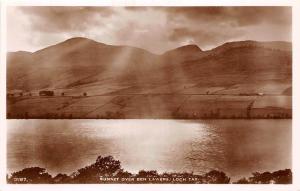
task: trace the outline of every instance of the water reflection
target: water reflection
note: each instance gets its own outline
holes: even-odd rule
[[[95,161],[97,155],[111,155],[122,162],[122,167],[131,172],[136,172],[142,169],[148,170],[155,169],[159,171],[185,171],[197,173],[203,173],[213,169],[224,171],[232,177],[248,176],[251,172],[291,168],[291,120],[215,120],[193,121],[159,120],[8,120],[8,146],[7,150],[8,164],[8,171],[10,172],[33,166],[45,167],[50,173],[55,174],[59,172],[70,173]]]

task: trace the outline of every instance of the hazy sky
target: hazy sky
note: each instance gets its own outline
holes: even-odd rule
[[[245,40],[272,41],[291,41],[292,10],[288,7],[7,7],[7,35],[8,51],[16,51],[20,50],[29,51],[35,51],[44,47],[55,44],[70,38],[79,36],[89,38],[104,43],[116,45],[130,45],[146,49],[154,53],[161,53],[167,50],[188,44],[196,44],[202,49],[209,49],[215,47],[228,41]]]

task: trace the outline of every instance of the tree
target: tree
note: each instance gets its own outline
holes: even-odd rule
[[[251,174],[253,175],[253,176],[249,178],[249,180],[251,183],[258,184],[267,184],[271,183],[272,175],[270,172],[258,173],[260,172],[256,172]]]
[[[69,183],[71,182],[71,177],[67,176],[69,175],[58,173],[60,174],[58,174],[53,178],[53,182],[59,184],[61,184],[64,183],[62,184]]]
[[[117,172],[116,177],[128,178],[133,177],[133,174],[129,172],[125,171],[122,169],[121,170]]]
[[[249,184],[249,180],[245,178],[241,178],[243,179],[239,179],[238,181],[234,182],[234,184]]]
[[[119,170],[121,170],[121,165],[120,161],[116,160],[111,156],[103,157],[99,156],[96,161],[97,162],[92,165],[93,166],[102,174],[107,175],[112,175]]]
[[[99,181],[100,176],[112,176],[116,174],[122,170],[121,167],[120,161],[116,160],[111,156],[104,157],[100,156],[99,156],[96,161],[96,162],[91,165],[85,167],[78,170],[75,174],[73,178],[74,182],[79,183],[98,183]]]
[[[262,173],[256,172],[251,175],[253,176],[249,178],[249,182],[252,184],[268,184],[272,183],[279,184],[291,184],[292,182],[292,173],[290,169],[284,169],[286,170],[281,170],[270,173],[271,172],[266,172]]]
[[[274,183],[281,184],[291,184],[292,182],[292,173],[290,169],[284,169],[286,170],[282,170],[276,171],[272,173],[273,179],[276,182]]]
[[[209,172],[204,175],[203,180],[204,178],[204,183],[213,184],[228,184],[230,182],[230,178],[223,172],[217,171],[218,170],[213,170]]]
[[[29,167],[31,168],[26,168],[20,171],[12,173],[12,174],[8,181],[10,183],[16,183],[14,184],[23,183],[42,183],[46,184],[48,183],[52,183],[52,179],[51,175],[46,172],[46,169],[38,167]]]

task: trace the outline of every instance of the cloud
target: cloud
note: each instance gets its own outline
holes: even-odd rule
[[[291,41],[291,33],[292,11],[291,7],[82,7],[78,6],[74,7],[34,7],[31,6],[27,7],[9,7],[7,16],[8,20],[8,50],[29,50],[34,51],[47,46],[58,43],[71,37],[80,36],[90,38],[103,43],[118,45],[127,45],[139,47],[156,53],[160,53],[180,46],[189,43],[197,44],[202,49],[209,49],[228,41],[241,40],[276,40]]]
[[[101,20],[97,19],[97,17],[108,17],[115,13],[112,8],[108,7],[62,7],[50,6],[46,7],[42,6],[35,6],[33,7],[20,7],[20,10],[25,14],[29,16],[31,21],[30,24],[33,30],[48,32],[58,32],[77,31],[81,31],[86,29],[92,25],[101,24]]]
[[[218,27],[217,28],[211,29],[210,30],[202,29],[179,28],[175,28],[170,34],[169,36],[169,40],[174,41],[193,43],[197,44],[201,47],[205,49],[208,46],[212,44],[217,44],[221,42],[223,42],[229,39],[235,38],[243,34],[243,32],[238,30],[234,30],[229,32],[220,33]]]
[[[258,7],[246,7],[172,7],[164,8],[169,15],[170,20],[175,17],[182,16],[192,20],[205,21],[217,24],[220,23],[230,23],[234,27],[251,25],[255,25],[263,23],[285,25],[291,25],[291,21],[292,11],[291,7],[269,7],[264,6]]]
[[[212,48],[228,41],[241,40],[284,40],[289,41],[291,38],[291,7],[168,7],[163,9],[167,14],[169,25],[174,25],[168,37],[169,41],[182,42],[192,42],[204,49]]]

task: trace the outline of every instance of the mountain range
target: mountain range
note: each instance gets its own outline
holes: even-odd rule
[[[292,44],[288,42],[267,42],[247,41],[229,42],[210,50],[204,51],[196,45],[186,45],[166,52],[160,55],[154,54],[144,49],[127,46],[116,46],[100,43],[90,39],[79,37],[75,37],[32,53],[23,51],[7,53],[7,90],[15,90],[32,91],[46,89],[68,91],[90,87],[94,90],[101,89],[100,93],[169,93],[173,94],[180,93],[203,93],[203,89],[216,87],[224,91],[234,92],[238,89],[240,93],[250,93],[256,88],[260,88],[272,86],[275,92],[269,92],[270,87],[266,93],[277,93],[279,87],[281,94],[291,88],[292,66]],[[102,91],[105,87],[111,87],[106,91]]]
[[[36,119],[92,119],[143,119],[147,118],[156,119],[165,119],[248,118],[292,118],[292,44],[287,42],[263,42],[249,41],[229,42],[210,50],[203,50],[194,44],[179,47],[158,55],[136,47],[107,45],[90,39],[76,37],[32,53],[21,51],[7,54],[7,87],[8,91],[7,104],[7,117],[11,119],[31,118]],[[41,90],[47,90],[52,92],[54,96],[40,96]]]

